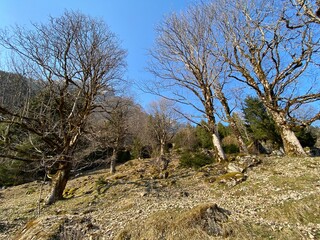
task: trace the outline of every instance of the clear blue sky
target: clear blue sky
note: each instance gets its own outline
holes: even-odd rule
[[[16,24],[27,26],[31,22],[45,22],[50,15],[54,17],[60,16],[65,10],[76,10],[94,17],[102,18],[108,24],[110,28],[121,40],[123,48],[127,49],[128,53],[127,61],[128,65],[128,70],[125,75],[127,79],[148,81],[152,76],[145,71],[147,59],[146,53],[148,49],[152,47],[155,36],[154,28],[162,20],[164,16],[174,11],[183,11],[190,2],[189,0],[0,0],[0,28]],[[146,106],[152,100],[152,96],[143,94],[142,92],[136,91],[135,98],[142,106]]]

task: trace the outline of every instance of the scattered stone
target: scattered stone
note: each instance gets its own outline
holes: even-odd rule
[[[160,179],[167,179],[169,175],[169,172],[167,171],[163,171],[165,172],[161,172],[159,176]]]
[[[235,173],[233,172],[245,173],[247,170],[248,169],[256,166],[261,163],[261,160],[255,156],[251,155],[249,156],[237,156],[234,161],[229,163],[226,170],[229,173]]]
[[[190,194],[188,192],[182,191],[184,192],[180,192],[180,196],[183,197],[188,197]]]
[[[24,194],[29,185],[13,187],[0,192],[2,218],[0,222],[0,239],[9,239],[15,236],[19,239],[31,239],[30,234],[35,239],[46,239],[48,235],[55,236],[50,239],[114,239],[119,232],[135,220],[140,227],[150,215],[155,216],[148,227],[155,223],[164,214],[171,212],[170,218],[164,218],[164,231],[170,227],[172,219],[180,221],[182,217],[186,217],[185,226],[203,231],[205,235],[228,237],[233,232],[224,229],[232,229],[236,237],[241,236],[242,226],[254,226],[259,230],[269,229],[265,232],[273,231],[284,239],[287,233],[298,233],[304,239],[318,239],[320,235],[320,224],[291,219],[279,219],[269,214],[271,207],[281,213],[283,205],[285,210],[291,203],[296,204],[299,208],[306,202],[306,209],[300,209],[318,217],[315,204],[320,193],[319,168],[319,158],[264,158],[261,167],[248,171],[252,167],[260,163],[257,156],[236,156],[233,161],[219,164],[211,164],[202,168],[197,171],[188,169],[173,168],[177,162],[172,161],[168,169],[170,176],[168,180],[150,180],[150,166],[154,167],[154,159],[146,160],[142,163],[137,161],[137,164],[145,166],[144,178],[139,179],[140,172],[136,173],[133,166],[128,166],[126,172],[129,177],[122,182],[116,181],[110,187],[108,194],[100,195],[96,193],[95,181],[99,177],[92,174],[92,181],[87,181],[87,185],[79,180],[89,178],[85,176],[70,181],[68,188],[80,187],[78,193],[74,198],[44,208],[41,214],[52,214],[59,213],[59,216],[50,216],[25,223],[35,215],[29,210],[34,208],[34,202],[28,200],[37,194],[29,195]],[[232,211],[232,215],[225,215],[218,210],[219,206]],[[207,183],[212,181],[230,186],[238,186],[227,188]],[[193,211],[196,205],[206,205],[199,211]],[[22,228],[25,229],[24,238],[20,235],[16,235]],[[248,184],[238,184],[246,179],[248,173]],[[262,236],[253,229],[252,234],[257,234],[258,238]],[[87,193],[98,196],[93,200]],[[159,177],[159,169],[156,168],[155,176]],[[15,206],[7,199],[15,199]],[[214,198],[217,205],[210,204]],[[185,213],[191,211],[187,218]],[[104,178],[110,179],[107,173]],[[19,205],[19,211],[14,208]],[[249,233],[246,239],[251,239]],[[143,239],[139,237],[130,239]],[[39,235],[41,231],[44,236]]]
[[[231,232],[225,228],[223,227],[223,223],[227,222],[229,217],[231,214],[231,212],[227,210],[217,206],[217,204],[213,204],[212,206],[208,207],[204,213],[201,218],[201,225],[202,229],[208,233],[208,235],[213,236],[228,236]]]
[[[281,157],[285,155],[285,153],[283,149],[281,148],[278,150],[273,150],[271,154],[271,156],[276,156]]]
[[[227,172],[238,172],[242,173],[245,169],[245,168],[239,166],[232,162],[233,163],[229,163],[227,168]]]
[[[145,192],[141,192],[140,195],[142,197],[144,197],[148,195],[148,192],[146,190]]]
[[[216,178],[216,182],[227,185],[227,186],[232,187],[246,180],[247,178],[247,176],[240,172],[232,172],[220,176]]]

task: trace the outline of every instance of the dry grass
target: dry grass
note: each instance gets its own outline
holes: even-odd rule
[[[197,171],[190,169],[179,168],[177,159],[169,164],[169,179],[159,179],[159,170],[152,160],[132,160],[118,167],[118,172],[112,176],[107,169],[89,173],[69,181],[65,193],[66,200],[60,201],[51,206],[44,206],[41,201],[41,218],[37,218],[39,191],[41,184],[36,182],[0,190],[0,239],[9,239],[19,233],[25,224],[34,219],[40,219],[48,217],[57,225],[44,224],[42,231],[49,232],[54,229],[59,229],[60,233],[55,233],[65,237],[76,236],[71,239],[115,239],[151,239],[213,239],[220,238],[212,235],[203,226],[203,211],[208,205],[216,203],[221,207],[232,212],[227,223],[223,224],[228,239],[320,239],[320,158],[265,158],[262,163],[247,173],[248,177],[245,181],[235,186],[230,186],[213,181],[222,178],[222,167],[208,166]],[[42,201],[49,191],[49,185],[43,185]],[[80,234],[78,229],[82,229],[81,237],[75,237]]]
[[[188,239],[192,240],[205,239],[211,239],[216,235],[207,230],[209,225],[206,210],[213,206],[209,204],[203,204],[192,209],[186,210],[177,209],[168,211],[161,211],[151,215],[142,222],[136,222],[128,225],[125,229],[120,232],[116,238],[118,240],[124,240],[128,239],[132,240],[147,239],[159,240],[163,239],[172,240]],[[230,231],[227,229],[221,229],[222,235],[227,236]]]

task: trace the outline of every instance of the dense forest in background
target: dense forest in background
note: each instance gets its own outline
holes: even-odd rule
[[[173,13],[159,24],[154,48],[150,49],[150,63],[148,69],[155,77],[155,81],[141,86],[147,91],[161,97],[145,110],[131,98],[122,94],[119,89],[123,88],[123,76],[126,66],[126,51],[122,49],[117,38],[104,22],[77,12],[66,12],[59,18],[50,17],[48,24],[34,24],[31,30],[18,26],[0,31],[0,44],[12,54],[12,67],[15,73],[0,71],[0,185],[6,186],[18,184],[36,179],[52,179],[52,190],[47,202],[51,204],[63,198],[63,192],[69,178],[84,171],[109,166],[112,173],[116,172],[116,165],[131,159],[156,157],[164,172],[172,155],[179,154],[182,166],[197,168],[209,163],[226,161],[231,154],[269,154],[293,156],[317,155],[316,143],[319,138],[319,127],[311,125],[320,119],[319,107],[320,93],[318,84],[319,20],[315,12],[318,3],[314,1],[294,1],[276,4],[272,1],[242,1],[235,3],[216,1],[192,5],[183,13]],[[192,107],[197,116],[185,112],[181,105]]]

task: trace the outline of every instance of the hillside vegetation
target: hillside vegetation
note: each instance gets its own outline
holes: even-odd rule
[[[131,160],[120,166],[116,174],[111,175],[107,169],[87,173],[70,180],[64,193],[65,199],[49,206],[44,206],[44,197],[48,195],[49,184],[34,182],[0,190],[0,239],[7,239],[176,239],[309,239],[320,239],[320,158],[312,158],[264,157],[258,165],[249,168],[243,173],[226,173],[225,169],[237,163],[211,164],[196,170],[179,167],[179,162],[177,158],[171,161],[169,165],[167,178],[162,177],[153,159]],[[243,181],[237,181],[239,175]]]

